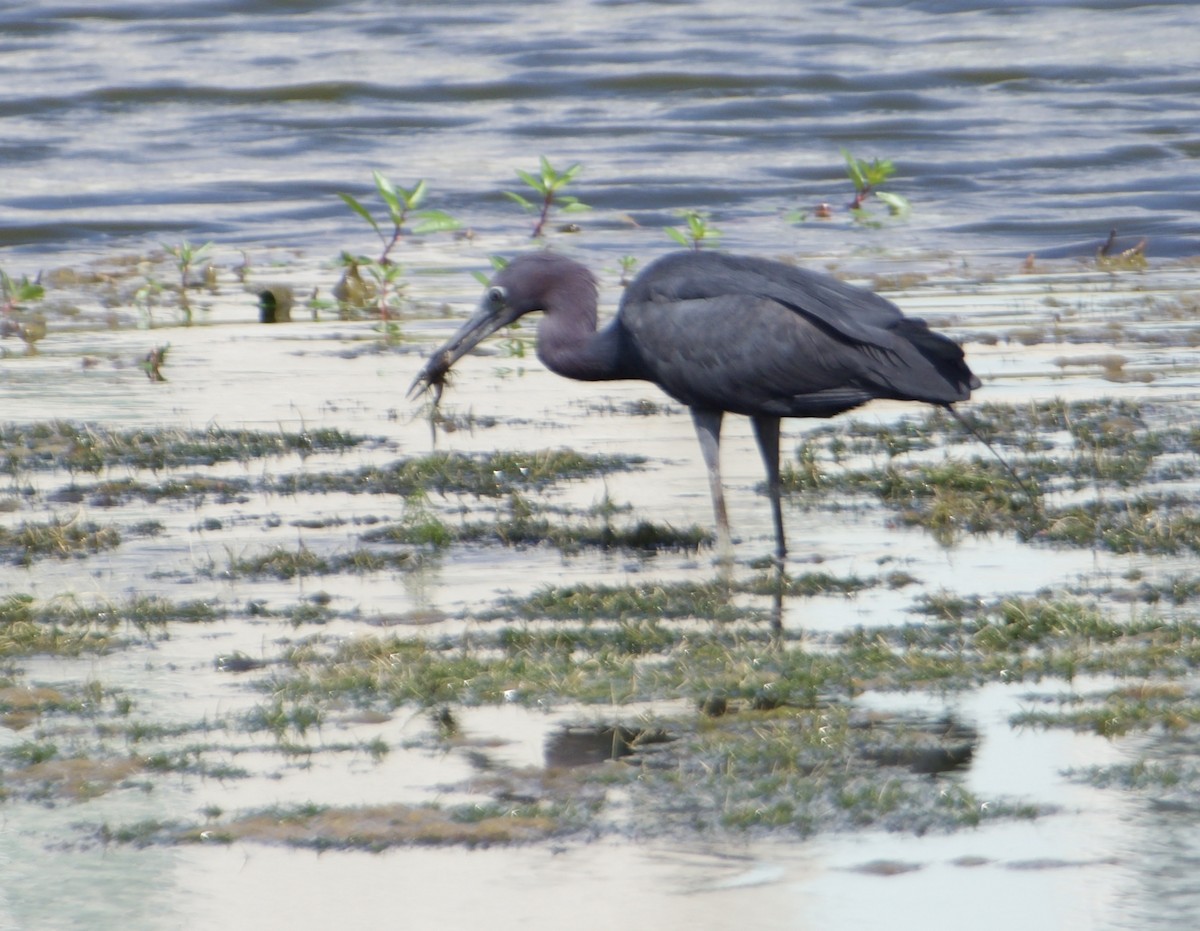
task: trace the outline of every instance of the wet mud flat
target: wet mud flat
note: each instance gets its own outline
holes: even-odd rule
[[[484,877],[492,867],[461,852],[484,847],[553,875],[553,850],[575,863],[636,862],[674,888],[732,896],[818,885],[817,899],[846,883],[931,875],[1007,877],[1013,888],[1066,872],[1130,895],[1157,860],[1129,837],[1182,838],[1195,819],[1199,569],[1196,269],[1183,264],[1154,272],[1066,270],[985,280],[904,279],[889,296],[962,339],[987,387],[966,412],[1026,483],[1020,483],[951,418],[887,404],[833,421],[790,425],[786,507],[795,549],[781,581],[769,571],[770,530],[749,428],[732,423],[725,458],[738,561],[730,573],[713,564],[707,490],[687,415],[648,385],[576,386],[545,373],[518,341],[464,362],[437,415],[401,397],[424,352],[455,325],[438,311],[409,320],[404,340],[384,340],[371,321],[315,320],[275,328],[241,323],[233,288],[215,290],[195,327],[63,326],[35,354],[2,360],[14,408],[3,419],[0,519],[0,772],[7,865],[32,884],[7,890],[10,911],[21,914],[49,880],[30,878],[66,850],[70,869],[156,863],[189,902],[235,850],[300,873],[306,849],[351,859],[369,877],[418,853]],[[137,366],[152,347],[171,343],[161,383]]]

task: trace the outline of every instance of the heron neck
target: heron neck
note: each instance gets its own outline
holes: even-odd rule
[[[597,332],[594,314],[590,319],[549,313],[543,318],[538,331],[538,356],[545,365],[557,374],[577,380],[598,381],[638,377],[630,369],[624,348],[619,324],[615,321]]]

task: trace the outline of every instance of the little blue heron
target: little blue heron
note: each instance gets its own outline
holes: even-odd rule
[[[615,318],[602,329],[597,330],[597,282],[586,267],[561,255],[546,251],[519,256],[494,276],[478,311],[432,356],[414,380],[410,392],[441,386],[450,367],[487,336],[533,311],[544,312],[537,330],[537,355],[548,368],[565,377],[590,381],[633,379],[651,381],[690,409],[708,473],[721,548],[730,546],[729,523],[719,471],[719,439],[724,413],[750,416],[766,470],[779,566],[786,557],[779,461],[780,422],[783,417],[828,418],[874,399],[918,401],[946,407],[968,398],[980,382],[967,366],[960,346],[876,294],[825,275],[771,260],[713,252],[674,252],[651,263],[626,289]]]

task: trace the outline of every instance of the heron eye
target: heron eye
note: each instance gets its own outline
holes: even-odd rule
[[[491,305],[498,307],[505,305],[507,296],[506,291],[503,287],[498,286],[494,286],[488,289],[487,295],[488,301]]]

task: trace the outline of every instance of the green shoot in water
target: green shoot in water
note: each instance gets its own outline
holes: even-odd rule
[[[892,215],[899,215],[908,211],[910,205],[906,198],[880,190],[881,186],[887,182],[895,173],[895,165],[889,160],[874,159],[871,163],[856,157],[848,150],[843,148],[841,152],[846,164],[846,172],[855,187],[855,196],[849,206],[852,211],[865,211],[864,202],[872,194],[885,203]]]
[[[179,246],[172,246],[162,243],[163,247],[175,260],[179,275],[179,305],[183,315],[185,325],[190,325],[192,321],[192,310],[186,293],[193,268],[206,258],[212,250],[213,245],[212,241],[196,246],[185,239]]]
[[[665,230],[669,236],[684,247],[698,251],[706,240],[712,241],[718,239],[721,235],[720,231],[708,223],[707,213],[695,210],[685,210],[680,213],[686,223],[686,229],[669,227]]]
[[[44,295],[44,287],[36,281],[31,282],[26,275],[16,281],[0,269],[0,336],[16,335],[25,342],[27,355],[36,355],[36,342],[46,335],[46,324],[44,316],[40,313],[28,311],[23,305],[40,300]]]
[[[539,195],[541,203],[536,203],[519,194],[506,191],[505,195],[528,211],[539,214],[530,237],[535,239],[540,238],[548,221],[552,208],[556,206],[564,213],[582,212],[591,209],[588,205],[582,203],[574,196],[562,194],[561,190],[575,179],[583,167],[581,163],[574,163],[560,172],[554,168],[545,156],[540,156],[540,168],[537,174],[518,170],[517,174],[523,182]]]
[[[427,183],[420,179],[411,189],[396,185],[379,171],[373,171],[373,177],[376,189],[386,208],[386,220],[381,224],[358,199],[347,193],[338,194],[348,207],[367,222],[380,238],[382,249],[377,259],[343,254],[342,261],[347,269],[343,283],[350,277],[358,277],[358,268],[364,268],[374,280],[375,287],[355,294],[359,306],[365,306],[366,301],[374,297],[374,305],[383,320],[387,322],[391,310],[403,289],[402,266],[392,260],[391,253],[405,235],[420,235],[457,230],[461,225],[452,215],[440,210],[420,209],[427,194]]]

